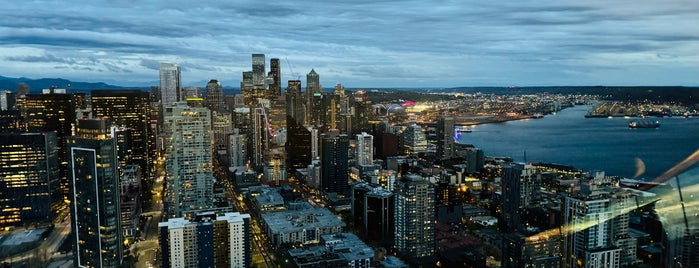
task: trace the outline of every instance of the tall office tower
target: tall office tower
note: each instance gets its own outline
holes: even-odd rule
[[[213,111],[225,110],[226,108],[224,101],[224,97],[221,84],[216,80],[211,79],[206,86],[206,94],[205,103],[208,108]]]
[[[440,159],[449,159],[455,157],[454,123],[454,117],[439,117],[437,120],[437,157]]]
[[[119,219],[120,213],[120,196],[119,173],[117,167],[116,140],[107,137],[106,125],[103,120],[84,119],[78,122],[79,136],[68,137],[66,142],[69,162],[70,186],[70,201],[71,221],[74,265],[78,267],[115,267],[120,265],[122,260],[122,247],[123,243],[121,223]]]
[[[229,167],[236,167],[245,166],[246,139],[245,135],[240,133],[239,129],[235,128],[232,133],[228,135],[228,145],[227,149],[229,161]]]
[[[357,166],[364,166],[373,165],[373,157],[374,153],[373,142],[373,136],[363,132],[356,135],[356,147],[355,160]]]
[[[224,110],[218,110],[216,111],[212,111],[212,125],[214,141],[214,145],[216,150],[225,150],[226,148],[228,136],[233,130],[233,120],[231,112]]]
[[[503,223],[501,224],[503,232],[517,232],[522,230],[521,214],[524,210],[532,197],[532,193],[535,188],[536,182],[536,170],[533,166],[520,163],[509,163],[502,166],[502,177],[501,182],[503,203],[502,201],[502,213]]]
[[[608,267],[612,268],[620,267],[620,249],[614,245],[613,239],[615,234],[612,224],[615,212],[612,208],[612,201],[607,191],[599,191],[594,184],[581,184],[582,189],[571,194],[565,198],[565,214],[563,230],[572,230],[564,233],[565,244],[563,252],[565,267]]]
[[[271,96],[277,97],[281,96],[281,75],[280,60],[277,58],[272,58],[270,61],[270,73],[273,80],[273,83],[270,85],[269,90]]]
[[[59,186],[59,165],[57,153],[57,140],[54,131],[39,133],[12,133],[0,134],[0,183],[0,224],[0,228],[38,223],[51,223],[63,202],[63,198]]]
[[[617,247],[621,250],[620,255],[620,263],[622,267],[632,267],[633,265],[640,264],[641,260],[636,257],[638,240],[629,234],[629,228],[630,216],[627,212],[637,208],[638,194],[626,189],[615,189],[616,190],[611,196],[613,209],[615,213],[615,217],[612,219],[613,239],[613,245]]]
[[[233,212],[217,216],[212,213],[199,214],[191,220],[183,218],[172,218],[167,221],[158,224],[160,231],[159,243],[163,268],[176,267],[248,267],[252,266],[250,243],[251,239],[250,232],[250,215]]]
[[[410,155],[416,155],[419,153],[423,153],[427,151],[427,140],[421,126],[411,122],[401,134],[401,145],[402,151]]]
[[[188,98],[202,98],[203,96],[201,89],[202,88],[196,87],[183,87],[182,90],[182,96],[183,100],[186,100]]]
[[[348,158],[349,140],[348,135],[342,134],[337,130],[330,130],[329,132],[321,134],[320,150],[321,168],[321,189],[326,193],[333,193],[344,194],[348,193],[349,188],[348,181]]]
[[[51,89],[44,89],[41,94],[27,94],[22,105],[22,116],[25,121],[26,131],[32,133],[54,131],[57,139],[58,155],[59,162],[61,166],[59,174],[60,178],[60,187],[66,200],[68,200],[68,181],[67,166],[68,162],[65,141],[65,137],[72,135],[72,129],[76,119],[74,102],[72,96],[66,93],[66,89],[49,88]]]
[[[7,110],[5,111],[0,111],[0,133],[24,132],[25,128],[22,121],[21,110]]]
[[[268,112],[268,121],[272,132],[274,132],[274,142],[279,146],[283,146],[286,142],[286,138],[285,131],[287,128],[287,120],[286,113],[287,107],[285,98],[276,98],[271,100]]]
[[[253,75],[252,79],[253,85],[260,86],[260,85],[264,85],[264,81],[266,76],[265,59],[265,55],[263,54],[252,54],[252,75]]]
[[[116,126],[108,127],[109,133],[108,137],[116,139],[117,149],[117,155],[119,166],[119,168],[123,168],[132,163],[131,154],[131,149],[129,146],[129,142],[131,139],[131,130],[125,127]]]
[[[149,173],[153,157],[150,155],[149,144],[150,129],[149,125],[151,112],[150,108],[149,93],[138,90],[91,90],[91,100],[93,115],[99,118],[107,118],[110,124],[114,126],[121,126],[127,128],[130,132],[127,141],[127,152],[119,151],[119,154],[124,153],[129,162],[126,164],[136,164],[140,166],[141,172],[145,175]]]
[[[320,124],[319,118],[317,118],[320,113],[320,102],[322,98],[322,88],[319,80],[319,76],[313,68],[306,76],[306,107],[307,111],[306,119],[309,124]],[[314,119],[314,113],[317,116]]]
[[[335,127],[339,129],[342,133],[350,133],[347,127],[349,122],[347,122],[347,118],[351,115],[350,112],[349,99],[347,94],[346,94],[344,86],[339,83],[335,86],[333,94],[340,100],[336,104],[339,109],[337,113],[334,118],[335,120]]]
[[[122,229],[122,234],[126,245],[135,242],[135,237],[139,228],[139,219],[141,214],[142,204],[141,195],[142,177],[139,165],[129,165],[122,169],[122,173],[120,177],[121,196],[120,209],[120,218]]]
[[[252,147],[250,151],[251,163],[256,169],[261,169],[265,164],[265,157],[268,152],[270,135],[267,120],[267,115],[264,107],[260,106],[252,109],[252,130],[248,132],[249,141],[253,141],[250,144]]]
[[[369,240],[384,243],[390,243],[394,236],[395,228],[395,221],[394,194],[390,191],[385,189],[378,185],[371,185],[365,182],[361,182],[353,186],[352,197],[352,212],[356,225],[361,227],[362,232]]]
[[[179,64],[161,62],[160,65],[160,85],[161,103],[163,107],[169,106],[178,101],[183,100],[181,96],[181,70]]]
[[[210,110],[204,107],[191,107],[184,103],[179,102],[169,107],[165,107],[165,131],[168,135],[167,148],[168,157],[166,161],[167,184],[166,203],[169,217],[181,217],[199,210],[211,208],[214,200],[213,191],[212,157],[211,138],[211,123]]]
[[[310,142],[311,154],[311,159],[319,159],[320,157],[320,132],[318,128],[315,128],[311,126],[307,126],[306,128],[309,132],[311,136]]]
[[[9,110],[14,108],[16,101],[14,93],[11,92],[6,90],[0,90],[0,111],[4,111]]]
[[[374,110],[372,102],[367,98],[365,93],[361,92],[355,92],[353,96],[352,103],[354,112],[353,117],[350,122],[351,128],[349,133],[353,135],[363,132],[372,132],[370,121],[374,120]]]
[[[435,256],[435,221],[435,196],[434,185],[420,176],[415,174],[408,174],[403,176],[400,180],[396,182],[395,197],[395,245],[397,252],[414,263],[423,263],[431,258]]]
[[[288,174],[294,174],[296,170],[305,168],[312,162],[311,149],[311,132],[295,120],[290,119],[287,128],[287,140],[289,141],[285,145],[287,155],[286,160],[286,166],[288,169]]]
[[[286,103],[287,122],[287,126],[293,124],[288,120],[293,120],[299,125],[303,125],[305,116],[303,101],[303,97],[301,93],[301,80],[289,80],[288,85],[285,91]]]

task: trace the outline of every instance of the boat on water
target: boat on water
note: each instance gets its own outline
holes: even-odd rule
[[[660,126],[660,122],[659,121],[641,120],[639,121],[633,121],[629,123],[629,128],[657,128]]]

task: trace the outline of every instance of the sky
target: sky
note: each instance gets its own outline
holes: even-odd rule
[[[699,4],[696,0],[532,1],[473,1],[469,0],[399,1],[360,0],[348,1],[317,1],[305,0],[283,1],[234,0],[218,1],[139,1],[131,0],[93,1],[28,1],[6,2],[0,10],[0,75],[9,77],[56,78],[130,86],[157,85],[159,62],[173,62],[181,65],[183,85],[204,87],[209,79],[218,79],[225,86],[238,86],[243,71],[251,70],[251,53],[266,53],[268,71],[270,57],[281,59],[282,81],[300,78],[305,83],[305,76],[313,67],[319,75],[324,87],[332,87],[338,82],[349,88],[374,87],[432,88],[482,86],[633,85],[668,85],[699,86]]]

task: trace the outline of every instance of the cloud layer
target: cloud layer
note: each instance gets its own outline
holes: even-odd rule
[[[149,85],[158,80],[157,68],[160,61],[177,62],[182,66],[184,83],[193,85],[214,78],[231,84],[240,79],[241,72],[251,69],[251,53],[265,53],[268,59],[276,56],[282,60],[283,80],[304,76],[312,67],[320,74],[322,83],[329,87],[338,82],[350,87],[424,87],[538,85],[699,85],[699,5],[693,1],[502,1],[492,4],[481,1],[301,1],[288,1],[278,4],[250,1],[94,1],[18,1],[0,10],[0,75],[18,77],[58,77],[86,81],[104,81],[125,85]]]

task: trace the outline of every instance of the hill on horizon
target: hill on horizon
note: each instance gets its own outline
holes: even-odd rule
[[[21,77],[19,78],[15,78],[0,76],[0,88],[14,92],[16,90],[20,83],[24,83],[28,85],[30,89],[30,92],[35,93],[41,92],[42,89],[50,88],[51,86],[55,86],[59,88],[68,88],[72,91],[88,91],[94,89],[113,89],[136,88],[140,87],[125,87],[112,85],[101,82],[85,82],[75,81],[59,78],[47,78],[33,79]]]

